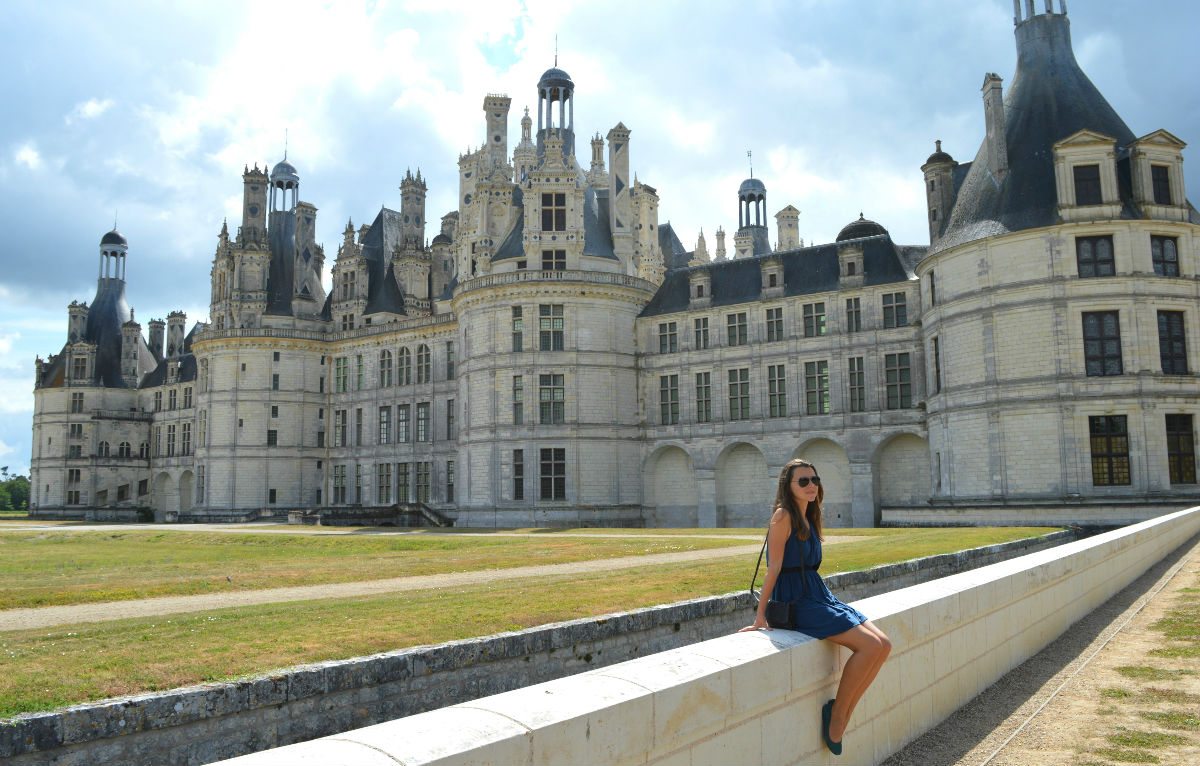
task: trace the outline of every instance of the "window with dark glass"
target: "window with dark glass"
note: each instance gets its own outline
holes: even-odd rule
[[[749,400],[750,396],[749,368],[728,369],[729,420],[746,420],[750,418]]]
[[[1193,427],[1193,416],[1189,414],[1167,414],[1165,417],[1170,480],[1171,484],[1196,484],[1195,442]]]
[[[511,310],[512,334],[512,352],[523,352],[523,314],[522,307],[518,306],[513,306]]]
[[[418,346],[416,354],[416,378],[418,384],[432,382],[431,363],[431,353],[429,348],[425,343]]]
[[[1169,179],[1169,170],[1168,166],[1162,165],[1151,165],[1151,175],[1154,203],[1162,205],[1172,205],[1172,198]]]
[[[733,346],[744,345],[748,343],[747,316],[746,312],[731,313],[727,315],[727,346]]]
[[[1076,205],[1082,206],[1091,205],[1098,205],[1102,203],[1100,176],[1100,165],[1093,164],[1073,166],[1073,175]]]
[[[517,375],[513,376],[512,387],[512,417],[514,426],[523,424],[523,376]]]
[[[381,463],[376,466],[377,489],[376,500],[379,505],[391,504],[391,483],[392,465],[389,463]]]
[[[672,353],[678,350],[677,322],[665,322],[659,324],[659,349],[660,353]]]
[[[821,414],[829,414],[830,407],[828,361],[823,361],[805,362],[806,413],[810,415]]]
[[[542,271],[562,270],[566,270],[566,253],[564,249],[542,250]]]
[[[561,424],[565,422],[565,376],[560,374],[541,374],[539,378],[539,423],[545,425]]]
[[[1155,274],[1161,276],[1176,277],[1180,275],[1179,268],[1177,239],[1174,237],[1151,235],[1151,249],[1153,269]]]
[[[541,448],[540,453],[540,498],[544,500],[565,500],[566,496],[565,489],[565,448]]]
[[[942,388],[942,378],[940,354],[940,344],[938,336],[933,336],[931,347],[934,369],[934,374],[935,392],[940,393]]]
[[[694,334],[695,348],[698,350],[709,348],[709,322],[708,318],[694,318]]]
[[[1188,364],[1184,320],[1184,313],[1177,311],[1158,311],[1157,316],[1159,337],[1160,353],[1163,374],[1188,375]]]
[[[431,432],[429,428],[430,422],[430,402],[422,402],[417,404],[415,437],[417,442],[423,442],[430,441]]]
[[[1131,485],[1128,437],[1126,415],[1089,416],[1089,428],[1093,486]]]
[[[1106,277],[1115,275],[1115,268],[1113,252],[1113,240],[1111,235],[1091,237],[1076,237],[1077,263],[1079,277]]]
[[[707,423],[712,421],[711,386],[711,372],[696,373],[696,420],[700,423]]]
[[[525,476],[524,449],[517,449],[513,451],[513,472],[512,476],[513,484],[513,500],[523,500],[525,492]]]
[[[679,423],[679,398],[678,375],[665,375],[660,377],[660,424],[665,425],[673,425]]]
[[[779,365],[769,365],[767,370],[768,388],[768,411],[769,417],[787,417],[786,388],[786,378],[785,365]]]
[[[766,320],[767,342],[773,342],[781,341],[784,339],[783,334],[783,326],[782,307],[766,309]]]
[[[910,353],[885,354],[886,409],[910,409],[912,405],[911,390],[911,376]]]
[[[805,337],[816,337],[826,335],[826,315],[824,301],[819,303],[805,304],[803,307],[803,329]]]
[[[542,231],[566,231],[566,193],[557,193],[542,193],[541,197],[542,203]]]
[[[1119,312],[1115,311],[1084,312],[1082,316],[1085,357],[1085,370],[1087,376],[1123,375],[1123,368],[1120,333]]]
[[[846,331],[849,333],[860,332],[862,328],[861,315],[861,301],[859,297],[846,299]]]
[[[848,405],[849,412],[860,412],[865,411],[865,390],[864,357],[851,357],[848,361],[849,400]]]
[[[885,294],[882,297],[883,319],[884,328],[893,328],[907,326],[906,294],[902,292]]]
[[[540,304],[539,309],[539,346],[541,351],[564,351],[564,315],[563,304]]]

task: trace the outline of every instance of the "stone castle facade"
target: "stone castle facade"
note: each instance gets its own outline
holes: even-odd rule
[[[1196,502],[1195,422],[1200,413],[1195,344],[1200,335],[1200,216],[1185,197],[1181,141],[1163,129],[1137,138],[1074,62],[1065,9],[1040,13],[1016,5],[1017,74],[1009,88],[989,73],[982,88],[986,137],[973,161],[959,164],[939,146],[922,167],[928,202],[930,246],[896,245],[885,228],[859,215],[829,244],[803,244],[795,206],[776,213],[776,243],[771,245],[765,183],[750,177],[738,189],[739,223],[731,253],[719,228],[712,257],[703,233],[690,251],[658,216],[658,191],[631,175],[631,130],[622,124],[590,139],[590,166],[576,160],[573,81],[562,69],[550,68],[537,84],[536,127],[526,108],[519,141],[509,151],[509,97],[485,97],[485,144],[459,159],[459,201],[429,241],[422,174],[403,176],[399,211],[382,208],[370,225],[347,224],[324,294],[324,250],[313,240],[317,207],[299,199],[300,175],[286,159],[270,169],[246,168],[241,227],[220,233],[211,271],[210,320],[187,331],[182,313],[150,322],[148,343],[125,300],[126,239],[115,231],[103,235],[96,297],[69,307],[68,341],[59,353],[36,363],[32,505],[35,516],[120,515],[135,507],[154,508],[157,519],[243,519],[294,510],[418,503],[468,526],[575,525],[758,526],[765,518],[779,466],[798,455],[820,466],[831,524],[1123,521]]]

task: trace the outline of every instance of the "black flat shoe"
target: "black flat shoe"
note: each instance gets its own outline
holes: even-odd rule
[[[832,741],[829,732],[831,723],[834,700],[830,699],[822,708],[822,737],[825,744],[832,754],[837,755],[841,755],[842,751],[842,743]]]

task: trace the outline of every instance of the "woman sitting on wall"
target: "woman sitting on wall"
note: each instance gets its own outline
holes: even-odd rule
[[[890,652],[891,644],[886,635],[862,614],[833,595],[817,572],[822,559],[822,506],[824,491],[813,463],[795,458],[785,465],[780,475],[767,537],[767,570],[762,590],[772,600],[793,604],[794,621],[788,627],[819,639],[826,639],[851,650],[852,654],[844,667],[836,697],[822,707],[822,736],[827,747],[837,756],[842,751],[841,739],[855,707],[873,681]],[[766,618],[768,598],[760,599],[754,623],[741,631],[769,629]]]

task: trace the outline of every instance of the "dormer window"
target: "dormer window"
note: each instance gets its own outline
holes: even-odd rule
[[[1173,204],[1170,186],[1169,168],[1165,165],[1151,165],[1151,175],[1154,204],[1169,205]]]
[[[698,284],[696,287],[695,297],[701,298],[705,297],[705,286],[702,284]]]
[[[1099,165],[1078,165],[1073,167],[1073,172],[1075,191],[1076,205],[1081,206],[1102,204],[1102,197]]]
[[[777,281],[778,283],[777,276],[774,272],[768,275],[768,287],[773,288],[778,286]]]
[[[846,265],[846,276],[855,276],[857,269],[857,265],[854,261],[849,261]]]

